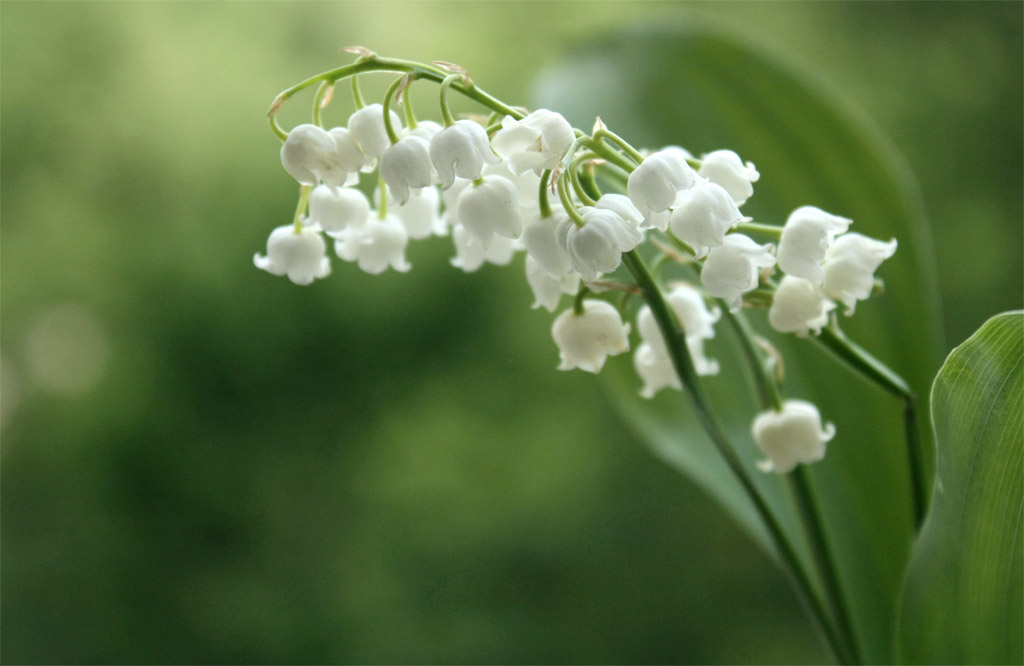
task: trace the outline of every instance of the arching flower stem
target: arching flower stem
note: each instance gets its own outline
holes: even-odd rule
[[[833,624],[795,550],[772,511],[751,478],[723,429],[719,426],[701,387],[679,323],[665,297],[637,250],[623,254],[623,262],[636,280],[665,340],[674,367],[684,386],[684,392],[708,436],[744,490],[767,529],[770,537],[777,550],[782,567],[793,579],[799,593],[838,661],[845,664],[855,662]]]
[[[538,192],[539,214],[542,219],[551,217],[552,212],[549,200],[548,191],[550,186],[551,170],[546,169],[542,173],[540,178]]]
[[[444,127],[450,127],[456,123],[452,113],[449,105],[447,96],[449,88],[457,81],[463,80],[463,76],[457,73],[453,73],[446,77],[441,83],[439,96],[440,100],[440,108]]]
[[[391,118],[391,102],[396,93],[403,86],[407,86],[415,77],[414,73],[404,77],[400,77],[394,80],[387,90],[383,100],[383,105],[382,109],[383,117],[383,123],[390,142],[393,145],[399,141],[399,137],[393,126]]]
[[[767,224],[750,222],[748,223],[741,223],[735,226],[734,230],[740,233],[758,235],[770,238],[777,241],[781,239],[783,227]]]
[[[324,100],[328,90],[332,88],[333,84],[328,82],[324,81],[318,88],[315,94],[313,102],[312,117],[313,124],[323,128],[322,117],[322,109],[324,105]]]
[[[294,229],[294,234],[301,234],[303,230],[302,218],[306,211],[313,187],[309,185],[302,185],[300,188],[300,195],[293,221]]]

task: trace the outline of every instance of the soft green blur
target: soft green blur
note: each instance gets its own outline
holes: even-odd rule
[[[611,415],[598,379],[581,372],[557,373],[548,312],[532,310],[520,263],[467,276],[449,266],[449,240],[413,244],[411,273],[372,277],[336,260],[332,278],[303,289],[254,269],[250,258],[293,213],[297,186],[283,171],[264,113],[279,89],[348,60],[336,48],[359,43],[386,55],[464,64],[480,85],[512,104],[530,105],[534,72],[624,24],[721,20],[812,64],[876,118],[917,172],[933,223],[949,347],[991,315],[1022,303],[1021,4],[658,3],[5,3],[0,4],[2,289],[1,355],[3,662],[166,662],[795,663],[825,659],[785,580],[698,490],[654,458]],[[307,121],[309,94],[290,102],[281,115],[286,126]],[[351,107],[341,86],[327,119],[340,124]],[[412,93],[422,116],[437,116],[426,85]]]

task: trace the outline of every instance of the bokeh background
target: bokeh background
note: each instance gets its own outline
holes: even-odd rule
[[[948,349],[993,314],[1022,304],[1022,5],[1018,3],[391,3],[7,3],[0,4],[0,478],[2,494],[2,660],[6,663],[434,663],[797,663],[826,658],[783,577],[704,494],[652,456],[609,407],[599,378],[557,371],[548,313],[535,311],[519,265],[465,275],[449,266],[450,241],[441,238],[411,246],[412,273],[372,277],[337,261],[332,278],[303,289],[253,269],[251,256],[294,211],[296,184],[282,171],[264,112],[278,90],[345,61],[336,48],[360,43],[386,55],[462,63],[482,86],[512,103],[536,104],[538,73],[622,28],[710,23],[743,32],[836,84],[886,132],[916,172],[932,222]],[[281,112],[285,125],[306,121],[304,100]],[[675,128],[665,128],[664,143],[687,141]]]

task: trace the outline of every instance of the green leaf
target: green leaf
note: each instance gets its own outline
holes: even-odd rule
[[[639,29],[601,38],[544,74],[539,84],[537,105],[562,111],[578,127],[589,128],[597,114],[614,131],[638,147],[681,145],[696,154],[728,147],[756,164],[762,176],[743,211],[758,221],[781,224],[795,207],[813,205],[856,220],[851,229],[880,239],[899,238],[899,252],[878,271],[890,287],[884,295],[858,305],[856,316],[843,320],[843,328],[857,342],[904,377],[919,394],[928,386],[940,361],[937,286],[930,235],[917,188],[893,145],[846,101],[842,92],[750,39],[691,20],[682,28]],[[763,312],[750,313],[752,324],[776,344],[785,357],[786,395],[814,401],[838,430],[825,460],[808,468],[824,519],[863,659],[869,662],[892,662],[897,600],[913,537],[909,479],[900,402],[844,367],[812,342],[768,332]],[[666,391],[648,403],[635,397],[640,384],[627,359],[616,359],[605,368],[613,401],[657,454],[701,486],[774,558],[756,515],[678,393]],[[723,322],[705,352],[721,361],[721,374],[704,381],[719,418],[731,435],[748,469],[805,559],[810,557],[800,535],[798,517],[786,479],[756,471],[758,455],[748,430],[759,408],[729,329]]]
[[[935,380],[931,396],[933,421],[937,442],[937,482],[930,513],[916,545],[906,579],[900,622],[900,655],[909,663],[1014,664],[1024,663],[1024,581],[1022,559],[1024,545],[1024,314],[1016,312],[1001,314],[989,320],[974,335],[950,354]]]

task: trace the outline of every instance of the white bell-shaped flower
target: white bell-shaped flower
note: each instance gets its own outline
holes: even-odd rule
[[[558,242],[556,232],[560,224],[568,220],[567,215],[563,212],[554,212],[551,216],[544,218],[538,217],[524,228],[522,239],[527,253],[544,272],[553,279],[559,279],[567,273],[573,270],[572,262],[565,250]]]
[[[456,205],[459,197],[465,189],[471,185],[471,181],[464,179],[456,178],[453,186],[446,190],[440,192],[443,208],[442,219],[448,227],[453,227],[459,224]]]
[[[509,161],[512,172],[519,174],[531,170],[539,175],[542,170],[555,168],[575,141],[575,135],[571,125],[558,113],[545,109],[538,109],[519,121],[507,115],[502,119],[502,127],[495,135],[492,141],[493,148],[500,156]]]
[[[318,224],[322,230],[331,235],[350,227],[361,228],[365,223],[370,213],[370,205],[365,195],[359,190],[352,188],[339,188],[333,189],[324,185],[319,185],[312,190],[309,202],[309,221]]]
[[[497,265],[506,265],[510,263],[519,247],[519,241],[499,236],[493,236],[489,247],[485,250],[466,228],[460,224],[452,227],[452,238],[457,255],[451,259],[451,264],[467,273],[476,272],[485,262]]]
[[[432,185],[435,179],[435,175],[429,152],[429,141],[417,136],[406,136],[386,149],[380,157],[379,172],[398,204],[404,204],[409,198],[410,189],[420,189]]]
[[[525,261],[525,268],[527,281],[534,295],[535,301],[532,308],[544,307],[550,312],[554,312],[563,293],[573,295],[577,294],[580,284],[580,276],[574,272],[567,272],[557,277],[552,277],[528,254]]]
[[[441,197],[439,191],[434,187],[428,187],[420,190],[411,192],[407,201],[402,205],[389,195],[388,212],[393,214],[401,221],[407,233],[410,240],[420,240],[433,236],[445,236],[449,233],[447,226],[442,219],[440,213],[440,205]],[[379,200],[379,191],[376,196]]]
[[[710,182],[696,184],[679,195],[670,217],[670,226],[673,233],[693,247],[698,258],[704,257],[710,247],[720,247],[724,241],[726,232],[738,224],[753,219],[742,215],[729,193],[719,185]]]
[[[831,298],[841,301],[846,307],[846,316],[853,315],[857,300],[865,300],[870,296],[874,285],[874,273],[883,261],[893,256],[897,248],[897,239],[892,239],[887,242],[877,240],[853,232],[840,235],[830,246],[826,254],[824,266],[824,290]]]
[[[742,205],[753,193],[752,183],[759,181],[760,175],[752,162],[743,163],[738,154],[730,150],[717,150],[703,156],[701,165],[698,172],[702,176],[725,189],[737,206]]]
[[[784,474],[793,470],[797,464],[805,464],[819,461],[825,456],[826,444],[836,435],[833,423],[822,424],[820,413],[814,404],[801,400],[785,400],[780,412],[768,410],[758,415],[752,425],[752,431],[756,444],[769,459],[757,463],[762,471]]]
[[[390,267],[399,272],[407,272],[411,267],[405,259],[405,251],[409,240],[401,222],[396,216],[389,214],[382,220],[375,214],[370,216],[362,229],[350,228],[340,234],[335,243],[335,250],[339,257],[347,261],[356,261],[362,270],[371,274],[380,274]]]
[[[307,226],[297,233],[294,226],[289,224],[275,228],[268,238],[266,257],[257,253],[253,256],[256,267],[275,275],[287,275],[292,282],[299,285],[308,285],[315,279],[324,278],[330,274],[330,262],[326,255],[326,248],[322,235]]]
[[[360,147],[365,157],[363,171],[372,171],[378,159],[391,144],[384,123],[383,108],[382,104],[372,104],[355,111],[349,118],[347,128]],[[390,118],[393,129],[399,134],[402,130],[402,124],[397,114],[389,109]]]
[[[518,194],[513,183],[500,176],[486,175],[463,190],[456,201],[456,217],[485,252],[495,235],[507,238],[518,238],[522,232],[522,220],[518,204]]]
[[[666,295],[666,299],[681,325],[687,340],[701,340],[715,337],[714,325],[720,319],[721,311],[716,307],[709,309],[700,290],[688,284],[681,283],[674,286]],[[650,344],[654,352],[661,356],[667,356],[668,352],[664,339],[650,308],[645,305],[637,313],[637,330],[641,337]]]
[[[556,238],[568,256],[575,270],[588,282],[597,279],[598,273],[607,273],[615,270],[621,262],[622,254],[635,248],[643,237],[635,224],[625,219],[612,210],[585,207],[579,210],[585,224],[579,227],[570,218],[562,222],[556,231]]]
[[[813,206],[804,206],[792,211],[784,226],[778,248],[778,267],[787,274],[806,279],[819,286],[825,281],[822,266],[829,245],[835,236],[846,231],[853,220],[833,215]]]
[[[639,393],[643,398],[651,399],[660,391],[665,388],[682,389],[682,384],[669,357],[656,354],[649,343],[643,342],[636,349],[634,353],[634,367],[643,384]]]
[[[437,172],[440,185],[445,189],[451,187],[456,177],[474,180],[480,177],[485,164],[495,164],[501,160],[491,149],[486,130],[479,124],[470,120],[459,120],[452,125],[441,130],[430,140],[430,157]]]
[[[321,174],[322,181],[331,186],[353,185],[359,182],[358,172],[366,165],[366,158],[357,142],[346,127],[334,127],[329,132],[337,149],[336,158],[325,172]]]
[[[693,168],[687,162],[688,153],[681,148],[672,147],[650,154],[630,175],[627,182],[627,194],[637,208],[645,217],[665,211],[674,205],[680,191],[686,190],[701,179]]]
[[[593,207],[597,209],[611,210],[616,213],[625,220],[635,226],[640,228],[645,219],[627,195],[612,193],[608,194],[603,194]]]
[[[745,235],[734,233],[726,236],[722,246],[710,250],[701,271],[701,281],[706,291],[712,296],[726,300],[733,312],[738,311],[742,303],[742,294],[757,287],[759,270],[775,265],[775,258],[771,253],[772,248],[771,244],[759,245]]]
[[[774,329],[783,333],[794,333],[800,337],[806,337],[809,331],[820,334],[821,328],[828,324],[829,314],[835,307],[835,303],[828,298],[822,288],[806,280],[787,274],[777,288],[768,315],[769,322]]]
[[[344,169],[343,160],[334,139],[326,130],[311,124],[304,124],[293,128],[281,148],[281,160],[285,170],[302,185],[316,185],[319,179],[335,187],[343,184],[348,180],[349,172]]]
[[[617,309],[604,301],[587,299],[582,302],[582,313],[578,315],[572,307],[558,316],[552,325],[552,335],[560,352],[561,362],[557,369],[566,370],[576,368],[593,373],[599,372],[608,356],[623,353],[629,350],[628,336],[631,326],[623,323]]]
[[[404,135],[409,136],[417,136],[426,139],[428,142],[432,140],[434,136],[442,130],[442,126],[435,121],[427,120],[418,121],[415,127],[407,127],[404,131]]]

